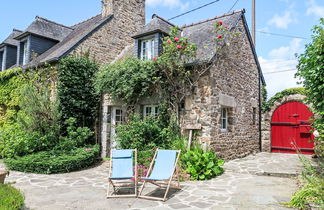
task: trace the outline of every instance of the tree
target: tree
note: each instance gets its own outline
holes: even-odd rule
[[[307,98],[309,103],[312,104],[313,111],[315,115],[314,116],[313,128],[317,130],[320,135],[316,139],[316,146],[315,150],[319,157],[323,160],[324,158],[324,118],[323,120],[324,112],[324,27],[324,18],[320,18],[320,25],[316,25],[313,29],[312,42],[306,45],[306,49],[304,53],[298,56],[299,63],[297,67],[299,72],[295,75],[303,79],[302,83],[307,91]]]

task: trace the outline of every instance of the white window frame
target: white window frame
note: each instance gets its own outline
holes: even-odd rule
[[[159,114],[159,106],[157,105],[145,105],[143,108],[143,116],[146,117],[150,116],[157,117]],[[147,109],[150,109],[150,111],[149,113]]]
[[[25,65],[28,63],[27,59],[28,59],[27,44],[28,46],[27,42],[29,42],[27,40],[23,42],[23,60],[22,64]]]
[[[154,58],[155,52],[155,41],[154,37],[150,38],[141,40],[140,48],[141,46],[140,53],[140,58],[143,60],[152,60]]]
[[[223,132],[227,132],[228,130],[228,108],[224,107],[222,107],[221,110],[221,131]]]

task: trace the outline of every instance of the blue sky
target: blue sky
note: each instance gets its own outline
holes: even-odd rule
[[[287,88],[297,86],[294,77],[295,71],[290,71],[278,73],[270,73],[283,70],[295,69],[297,62],[295,58],[295,53],[302,53],[304,49],[304,45],[310,41],[311,30],[312,26],[319,23],[319,18],[324,16],[324,0],[256,0],[257,7],[256,8],[257,12],[256,30],[261,31],[290,35],[308,38],[304,39],[276,36],[257,32],[257,39],[256,48],[266,80],[270,97],[276,92]],[[72,25],[86,19],[99,13],[101,9],[101,5],[100,0],[57,0],[53,1],[35,0],[21,1],[23,0],[3,0],[1,4],[0,23],[0,41],[4,40],[11,32],[13,28],[24,30],[34,19],[36,15],[67,25]],[[170,18],[178,14],[210,2],[213,0],[146,0],[146,13],[147,21],[149,21],[151,16],[155,13],[166,18]],[[199,21],[228,12],[237,0],[220,0],[219,2],[197,11],[173,20],[174,23],[180,25]],[[251,18],[251,8],[252,0],[239,0],[232,10],[246,9],[246,17],[250,26]]]

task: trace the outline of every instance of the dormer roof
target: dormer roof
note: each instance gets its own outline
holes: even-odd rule
[[[12,32],[1,44],[0,42],[0,47],[3,47],[5,45],[18,46],[18,41],[13,38],[21,34],[22,32],[22,31],[15,29],[14,28]]]
[[[149,24],[146,24],[142,30],[134,35],[133,38],[137,38],[151,34],[156,33],[170,34],[169,33],[171,28],[176,26],[176,25],[155,14],[153,14],[152,19]]]
[[[36,16],[34,21],[29,25],[27,29],[20,34],[14,38],[18,40],[28,35],[28,34],[32,34],[47,38],[52,40],[61,41],[73,30],[72,28],[55,22],[49,20],[38,16]]]

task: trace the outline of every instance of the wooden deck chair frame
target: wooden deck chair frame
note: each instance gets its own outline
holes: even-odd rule
[[[155,200],[164,201],[162,202],[166,201],[167,195],[169,191],[170,187],[177,189],[182,189],[180,188],[179,175],[179,170],[177,166],[181,151],[179,150],[175,150],[177,155],[172,173],[169,179],[164,180],[160,181],[152,180],[144,180],[144,181],[141,187],[138,197],[141,198]],[[149,196],[141,195],[145,186],[146,182],[148,182],[157,186],[161,188],[166,188],[166,191],[163,198],[156,197],[152,196]],[[147,173],[146,178],[148,178],[153,169],[154,163],[155,163],[155,159],[157,155],[159,149],[158,148],[155,152],[154,156],[150,165],[149,169]],[[172,181],[175,179],[176,184],[172,184]]]
[[[110,161],[109,166],[108,181],[107,194],[107,198],[112,198],[131,197],[137,197],[138,193],[137,187],[138,185],[138,181],[137,162],[137,149],[132,149],[132,151],[134,155],[135,165],[134,163],[135,171],[134,176],[134,180],[128,179],[112,179],[110,178],[112,174],[112,149],[110,152]],[[135,193],[134,194],[118,195],[113,195],[114,192],[115,194],[117,187],[118,189],[123,188],[133,188],[132,184],[134,185],[134,189]],[[113,188],[113,190],[112,194],[109,194],[110,190],[110,184]]]

